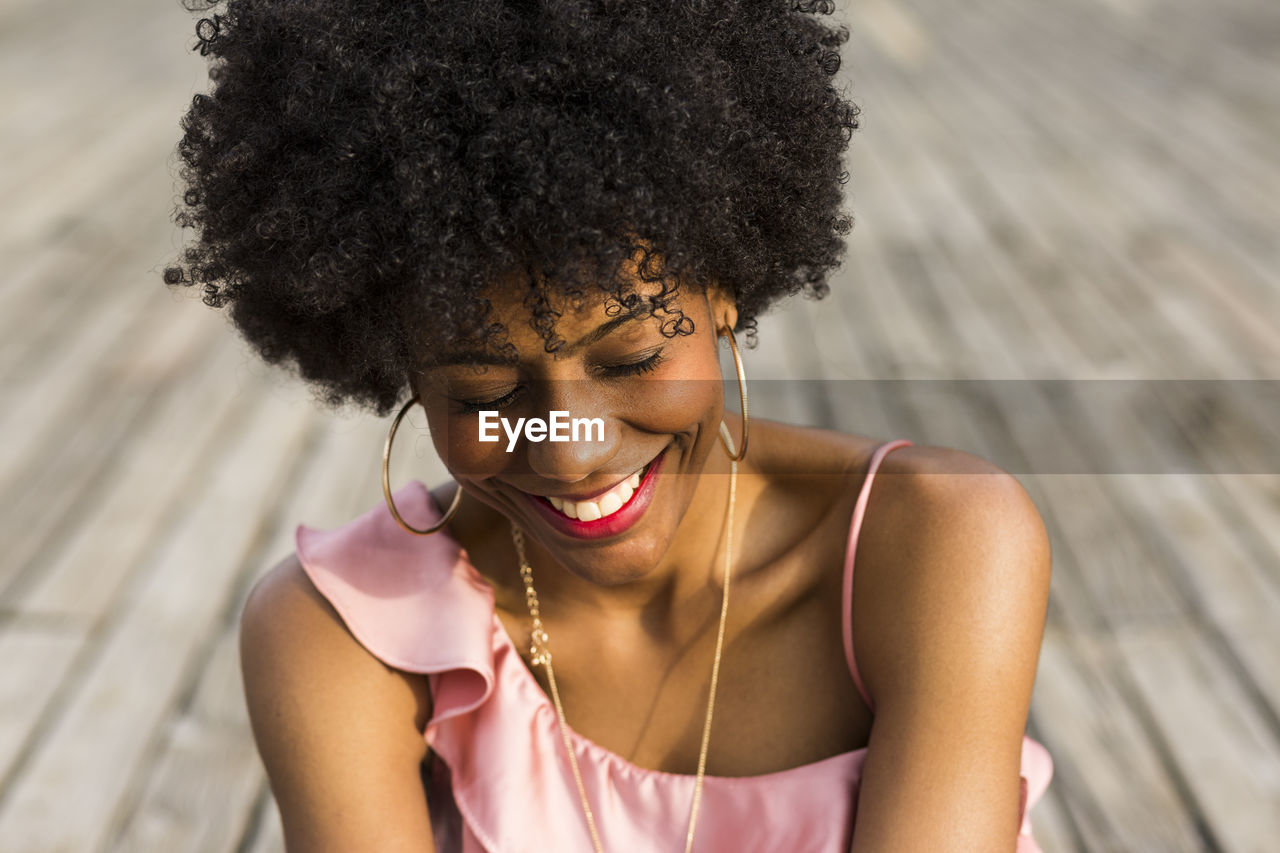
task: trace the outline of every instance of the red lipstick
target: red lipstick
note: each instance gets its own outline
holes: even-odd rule
[[[546,498],[523,493],[552,528],[570,537],[581,539],[599,539],[618,535],[637,523],[649,506],[656,488],[657,476],[663,466],[666,454],[665,450],[651,464],[636,490],[624,505],[609,516],[593,521],[583,521],[570,518],[554,508]]]

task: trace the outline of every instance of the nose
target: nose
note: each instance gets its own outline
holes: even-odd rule
[[[582,481],[606,467],[619,451],[620,433],[617,421],[609,415],[605,401],[591,391],[588,382],[569,380],[554,380],[539,383],[537,415],[550,423],[552,412],[567,412],[568,428],[561,431],[567,435],[567,440],[552,440],[551,434],[541,441],[522,440],[528,465],[533,472],[546,479],[567,483]],[[586,422],[596,418],[603,422],[603,428]],[[578,421],[575,435],[574,421]]]

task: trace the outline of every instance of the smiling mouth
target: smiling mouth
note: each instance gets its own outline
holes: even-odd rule
[[[574,500],[552,496],[530,495],[549,506],[561,515],[570,519],[586,522],[594,521],[609,517],[617,512],[630,501],[645,476],[656,460],[655,458],[605,492],[589,499]]]

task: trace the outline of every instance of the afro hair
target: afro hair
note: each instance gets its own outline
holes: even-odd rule
[[[550,352],[560,346],[551,296],[602,290],[634,306],[622,269],[636,259],[642,280],[663,283],[650,308],[667,336],[692,332],[692,321],[671,304],[679,282],[726,287],[737,301],[738,326],[753,341],[756,316],[785,295],[826,296],[828,273],[840,264],[853,219],[843,211],[843,158],[860,111],[832,86],[848,31],[824,22],[834,3],[760,0],[228,0],[186,8],[201,13],[195,49],[210,57],[210,92],[193,97],[178,146],[183,190],[173,221],[197,234],[163,275],[169,286],[200,286],[206,305],[228,309],[236,328],[267,363],[294,366],[331,407],[351,402],[386,416],[406,394],[410,376],[442,342],[466,339],[501,349],[505,330],[490,321],[486,289],[499,280],[515,281]]]

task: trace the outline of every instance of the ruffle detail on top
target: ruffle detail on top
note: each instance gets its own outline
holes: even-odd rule
[[[491,694],[494,683],[491,619],[494,615],[492,589],[464,566],[459,544],[444,532],[423,537],[405,531],[396,523],[385,504],[381,504],[337,529],[321,530],[298,524],[295,537],[298,559],[313,583],[338,612],[354,637],[373,655],[394,668],[430,675],[433,709],[432,726],[474,710]],[[399,512],[416,527],[440,516],[422,482],[412,481],[393,495]]]

